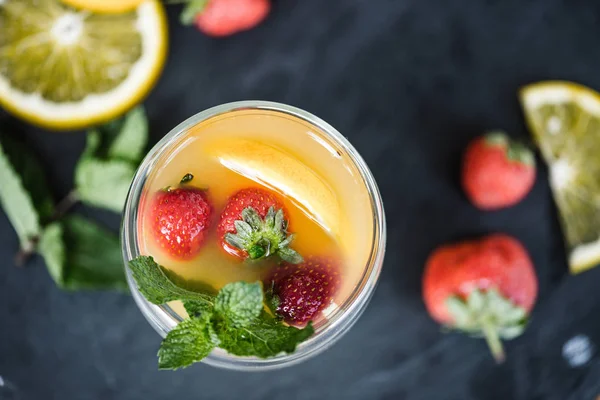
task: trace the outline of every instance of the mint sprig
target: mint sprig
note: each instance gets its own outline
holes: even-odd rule
[[[117,236],[84,217],[72,215],[65,217],[66,205],[65,201],[55,204],[47,183],[44,169],[30,149],[3,131],[0,136],[0,207],[7,215],[19,238],[20,248],[16,258],[16,264],[23,265],[32,254],[38,253],[44,260],[49,273],[59,288],[71,290],[90,289],[114,289],[127,290],[127,285],[122,265],[121,247]],[[69,206],[73,205],[71,196],[67,196]]]
[[[234,355],[243,356],[272,357],[282,353],[292,353],[300,343],[308,339],[315,331],[310,323],[302,329],[284,325],[281,321],[264,310],[265,298],[261,283],[234,282],[225,286],[215,295],[191,291],[175,284],[164,268],[156,263],[152,257],[140,256],[129,263],[140,292],[152,303],[159,304],[174,300],[182,300],[189,317],[170,332],[164,340],[158,353],[160,369],[174,369],[183,368],[201,360],[209,354],[214,347],[219,347]]]

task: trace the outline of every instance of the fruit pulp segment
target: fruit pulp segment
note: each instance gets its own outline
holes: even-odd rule
[[[246,110],[233,112],[212,118],[193,127],[163,155],[146,183],[146,195],[142,199],[140,215],[144,215],[146,204],[155,192],[169,186],[177,186],[184,175],[191,173],[194,177],[189,185],[207,189],[214,209],[212,224],[204,245],[197,257],[184,261],[175,260],[163,251],[150,234],[143,218],[139,220],[141,253],[153,256],[157,262],[188,281],[198,281],[218,289],[231,282],[242,280],[250,282],[265,279],[276,261],[270,260],[258,263],[243,262],[225,253],[216,232],[219,216],[230,196],[241,189],[249,187],[265,187],[279,194],[283,200],[290,224],[289,230],[296,234],[292,247],[304,256],[336,256],[342,261],[342,285],[335,299],[335,304],[341,304],[359,283],[369,259],[373,242],[373,215],[369,194],[361,175],[346,153],[317,129],[302,120],[279,112],[260,110]],[[172,305],[177,312],[183,312],[180,306]]]

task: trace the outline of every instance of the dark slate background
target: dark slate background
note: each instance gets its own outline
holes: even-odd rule
[[[594,0],[277,0],[267,21],[255,30],[222,40],[213,40],[177,22],[178,7],[170,5],[171,49],[164,75],[146,102],[153,143],[186,117],[215,104],[244,99],[263,99],[293,104],[324,118],[348,137],[370,166],[380,185],[388,217],[388,250],[381,281],[370,306],[351,332],[324,354],[301,365],[268,374],[232,372],[199,365],[175,373],[157,371],[155,354],[160,341],[127,295],[108,293],[65,293],[56,289],[39,259],[23,269],[14,268],[10,263],[19,243],[5,216],[0,214],[0,375],[25,399],[414,399],[552,399],[595,399],[600,393],[600,360],[594,343],[600,343],[600,268],[575,277],[567,275],[563,244],[544,165],[532,193],[518,206],[501,212],[481,213],[468,204],[458,185],[457,173],[461,151],[469,140],[489,128],[503,128],[516,137],[528,138],[516,95],[519,86],[543,79],[569,79],[600,89],[600,52],[598,48],[600,3]],[[507,344],[508,362],[495,366],[483,342],[454,334],[444,335],[428,317],[420,297],[420,280],[425,256],[438,244],[495,231],[509,232],[523,241],[534,259],[540,280],[540,295],[527,334]],[[2,124],[14,122],[45,163],[58,199],[71,189],[73,167],[84,145],[84,135],[48,133],[5,117]],[[590,338],[594,358],[584,365],[572,369],[562,355],[563,343],[577,334]],[[113,214],[79,208],[117,229],[119,221]]]

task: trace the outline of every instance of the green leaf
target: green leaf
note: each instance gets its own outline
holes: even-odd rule
[[[184,7],[180,15],[180,22],[185,25],[189,25],[193,23],[197,14],[201,12],[205,7],[209,0],[190,0]]]
[[[249,283],[241,281],[228,284],[221,289],[215,300],[215,312],[228,321],[232,326],[241,327],[246,326],[259,316],[263,308],[263,294],[261,282]]]
[[[134,165],[128,162],[119,160],[111,160],[105,161],[93,158],[84,157],[77,165],[75,173],[75,178],[76,190],[81,200],[90,205],[108,209],[116,212],[121,213],[124,206],[131,182],[133,178],[136,168]]]
[[[42,233],[40,240],[37,247],[37,251],[41,254],[45,261],[48,270],[51,276],[58,286],[63,286],[64,280],[64,270],[66,258],[65,251],[65,247],[63,239],[63,229],[59,222],[54,222],[46,227]]]
[[[159,364],[159,369],[170,369],[174,370],[186,367],[207,357],[215,346],[209,337],[205,320],[196,318],[192,319],[187,319],[181,322],[172,330],[167,335],[163,341],[158,352]]]
[[[303,262],[303,257],[297,252],[291,248],[289,247],[283,247],[279,249],[278,254],[282,260],[292,264],[299,264]]]
[[[143,107],[139,106],[130,111],[120,122],[117,133],[109,147],[108,152],[108,158],[113,159],[119,159],[128,160],[134,163],[138,163],[142,158],[148,139],[148,124],[145,112]]]
[[[299,253],[289,247],[295,235],[287,233],[287,222],[284,218],[284,214],[282,209],[276,210],[271,206],[263,219],[253,207],[247,207],[241,211],[242,220],[233,221],[237,233],[227,233],[224,238],[227,243],[236,248],[246,251],[249,259],[256,260],[269,257],[273,255],[277,255],[285,261],[295,264],[301,263],[303,259]]]
[[[190,291],[176,285],[168,276],[164,268],[157,264],[151,256],[140,256],[128,263],[140,291],[149,302],[160,305],[173,300],[190,301],[195,301],[207,303],[212,306],[215,297],[208,294]]]
[[[0,142],[7,157],[14,170],[20,177],[25,190],[29,193],[42,224],[52,216],[54,212],[54,204],[53,197],[48,186],[46,178],[45,169],[40,165],[39,161],[27,146],[5,134],[0,134]]]
[[[244,327],[234,327],[224,321],[216,323],[216,331],[220,340],[220,347],[234,355],[243,356],[255,356],[263,358],[275,356],[281,353],[293,353],[298,344],[308,339],[314,332],[311,322],[303,329],[284,325],[263,310],[259,317],[254,320]]]
[[[33,250],[35,240],[41,233],[41,228],[38,214],[31,196],[26,189],[23,181],[10,162],[9,157],[4,148],[3,144],[0,144],[0,203],[17,234],[19,238],[21,249],[25,252],[29,252]]]
[[[182,302],[186,311],[190,318],[194,318],[207,315],[211,315],[213,312],[213,306],[206,302],[202,302],[190,300]]]
[[[63,287],[70,290],[91,289],[112,289],[127,290],[127,286],[121,250],[120,242],[117,235],[82,217],[76,216],[71,216],[63,219],[64,235],[64,240],[67,246],[65,271]]]
[[[148,129],[146,116],[142,107],[138,107],[122,118],[108,123],[89,132],[87,138],[86,148],[76,167],[75,176],[76,191],[82,201],[90,205],[108,209],[120,213],[123,208],[129,188],[139,161],[143,155],[148,137]]]

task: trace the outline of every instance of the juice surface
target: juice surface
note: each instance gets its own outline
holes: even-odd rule
[[[360,174],[344,151],[324,134],[303,120],[279,112],[260,110],[245,110],[232,112],[211,118],[193,127],[176,143],[164,152],[148,179],[140,206],[139,235],[141,253],[153,256],[157,262],[187,280],[200,281],[218,289],[231,282],[242,280],[252,282],[264,279],[276,261],[245,262],[226,253],[222,248],[216,230],[220,214],[230,196],[241,189],[249,187],[264,187],[277,193],[283,200],[290,224],[289,231],[296,234],[291,246],[303,256],[320,255],[337,257],[341,261],[342,285],[335,299],[336,304],[342,304],[361,279],[370,254],[373,240],[373,213],[368,192]],[[184,175],[190,173],[195,177],[190,185],[208,189],[209,197],[214,209],[212,222],[208,237],[200,253],[192,260],[176,261],[163,251],[148,231],[143,215],[153,194],[169,186],[176,187]],[[170,304],[177,312],[184,313],[178,304]]]

